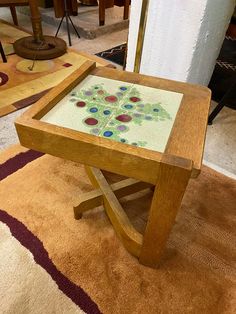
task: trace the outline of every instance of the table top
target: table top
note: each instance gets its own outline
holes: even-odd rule
[[[161,163],[168,162],[177,167],[182,167],[191,160],[192,164],[192,177],[197,176],[200,171],[204,146],[211,94],[207,88],[195,85],[178,82],[102,67],[96,68],[94,63],[88,61],[69,77],[51,91],[33,106],[16,121],[16,127],[22,145],[34,149],[60,157],[87,164],[95,167],[135,178],[144,181],[155,184]]]
[[[183,96],[183,94],[169,91],[162,90],[107,78],[90,75],[79,84],[45,115],[39,120],[55,125],[64,127],[117,141],[123,143],[149,149],[160,152],[164,152],[172,128]]]

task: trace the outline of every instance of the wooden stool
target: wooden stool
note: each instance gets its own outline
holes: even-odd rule
[[[140,263],[153,267],[158,265],[190,178],[195,178],[200,173],[211,94],[207,88],[184,83],[171,81],[107,68],[96,68],[94,63],[87,62],[33,106],[16,121],[16,127],[21,145],[56,156],[85,164],[86,171],[96,190],[80,196],[78,205],[74,207],[74,214],[76,219],[80,219],[83,212],[102,204],[117,234],[128,251],[139,259]],[[124,196],[154,186],[154,192],[145,232],[141,235],[131,224],[118,199]],[[128,177],[128,179],[109,185],[100,169]]]

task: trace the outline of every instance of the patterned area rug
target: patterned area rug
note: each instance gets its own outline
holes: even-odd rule
[[[215,101],[219,102],[222,98],[231,85],[235,83],[236,79],[236,74],[235,76],[236,68],[236,39],[229,36],[226,36],[224,41],[219,55],[216,61],[216,63],[212,77],[208,87],[212,90],[212,96]],[[99,53],[96,55],[107,60],[118,64],[125,67],[127,48],[127,44],[123,44]],[[235,91],[231,98],[227,102],[227,106],[234,109],[236,108],[235,99]]]
[[[122,66],[125,66],[125,62],[127,45],[126,43],[121,45],[120,45],[110,49],[96,54],[96,55],[109,61],[112,62],[116,63]]]
[[[99,65],[107,65],[108,63],[96,57],[87,55],[81,52],[75,52],[72,50],[68,49],[68,53],[56,59],[41,61],[36,61],[34,65],[32,60],[27,60],[17,56],[14,52],[12,44],[15,40],[29,35],[29,34],[5,22],[0,21],[0,36],[4,50],[7,56],[7,63],[3,63],[0,58],[0,117],[16,110],[27,106],[35,102],[41,97],[50,89],[55,86],[74,71],[80,67],[83,63],[89,59],[98,62]]]
[[[74,220],[72,208],[77,202],[78,194],[92,189],[82,165],[25,149],[17,145],[0,154],[0,269],[1,273],[0,280],[1,313],[110,313],[118,314],[142,313],[236,313],[236,279],[235,256],[236,227],[235,210],[236,182],[204,166],[199,179],[191,180],[165,251],[161,266],[155,270],[143,266],[123,248],[102,208],[98,208],[85,214],[81,220]],[[151,191],[145,191],[123,199],[122,203],[134,225],[141,232],[145,227],[146,215],[151,196]]]

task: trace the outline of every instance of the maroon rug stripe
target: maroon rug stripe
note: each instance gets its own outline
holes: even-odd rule
[[[101,313],[98,308],[98,307],[84,291],[78,286],[72,282],[59,271],[50,259],[47,252],[44,247],[42,242],[30,231],[26,227],[26,226],[3,210],[0,210],[0,219],[3,223],[7,224],[10,229],[13,236],[25,247],[31,252],[34,257],[35,262],[45,269],[52,278],[56,283],[61,291],[66,295],[77,305],[85,312],[89,314],[94,314]]]
[[[30,162],[44,155],[43,153],[32,150],[28,150],[28,151],[20,153],[17,155],[7,160],[5,163],[1,164],[0,165],[0,181],[4,179],[8,176],[20,169]]]
[[[20,109],[28,106],[34,103],[40,99],[42,97],[47,94],[50,89],[47,89],[43,91],[28,97],[15,102],[16,103],[12,103],[12,104],[16,109]]]

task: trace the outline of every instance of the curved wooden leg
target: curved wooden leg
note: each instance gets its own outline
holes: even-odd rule
[[[74,206],[74,215],[75,219],[81,219],[82,217],[82,213],[91,209],[102,205],[103,204],[103,200],[101,191],[98,189],[88,193],[82,194],[79,199],[79,204],[76,206]]]
[[[103,194],[98,183],[97,179],[95,180],[94,176],[95,176],[94,172],[90,170],[90,167],[86,167],[87,172],[92,183],[97,189],[93,191],[80,195],[78,205],[74,207],[74,216],[76,220],[82,218],[82,213],[83,213],[91,209],[103,205]],[[129,178],[112,184],[109,186],[117,198],[121,198],[128,195],[132,194],[145,189],[153,187],[151,184],[132,179]],[[97,171],[101,172],[100,170]]]
[[[103,204],[106,212],[117,234],[121,240],[124,246],[129,252],[135,256],[139,256],[141,247],[142,245],[143,237],[132,225],[112,189],[100,169],[95,168],[91,167],[85,167],[91,181],[95,183],[101,189],[103,196]]]
[[[152,267],[157,267],[171,230],[174,223],[177,212],[179,208],[189,180],[191,175],[192,163],[190,160],[183,160],[176,158],[180,161],[177,167],[176,163],[165,159],[161,162],[158,180],[158,185],[155,189],[144,236],[143,245],[141,249],[141,253],[139,259],[142,264]]]

